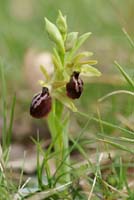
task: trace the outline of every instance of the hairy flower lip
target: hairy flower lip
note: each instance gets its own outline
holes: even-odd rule
[[[81,95],[83,90],[83,81],[79,78],[79,74],[81,73],[74,71],[72,75],[71,76],[70,80],[66,85],[67,96],[68,96],[69,98],[76,99],[80,98]]]
[[[30,108],[30,115],[35,118],[40,118],[47,117],[47,116],[51,110],[52,104],[52,99],[49,93],[49,91],[47,87],[43,87],[42,90],[43,91],[39,93],[34,96],[31,103]]]

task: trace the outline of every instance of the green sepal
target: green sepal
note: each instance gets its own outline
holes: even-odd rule
[[[73,49],[72,47],[72,49],[69,53],[67,57],[67,60],[70,61],[76,52],[88,38],[91,34],[91,32],[87,32],[89,33],[86,33],[80,36],[77,41],[74,47]]]
[[[84,65],[86,64],[91,65],[96,65],[98,62],[95,60],[87,60],[83,61],[77,64]]]
[[[80,36],[77,42],[75,47],[75,51],[77,51],[88,38],[88,37],[93,33],[90,32],[86,33]]]
[[[79,72],[81,72],[79,73],[83,76],[87,76],[90,77],[95,76],[99,77],[101,74],[101,72],[97,69],[87,64],[80,66],[78,66],[74,69]]]
[[[72,61],[73,63],[77,63],[81,60],[87,57],[89,57],[93,55],[93,53],[88,51],[84,51],[84,52],[79,53],[74,57]]]
[[[40,64],[40,69],[44,76],[45,76],[47,82],[48,81],[50,80],[50,77],[45,67],[41,65]]]
[[[58,47],[61,53],[62,51],[63,55],[65,51],[64,45],[64,42],[62,38],[61,34],[56,25],[54,24],[46,18],[45,19],[46,25],[46,29],[50,38],[53,42],[55,42]]]

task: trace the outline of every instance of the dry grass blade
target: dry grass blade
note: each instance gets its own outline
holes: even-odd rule
[[[105,181],[103,179],[103,183],[107,186],[113,191],[119,194],[126,199],[127,198],[129,197],[128,194],[124,193],[127,192],[123,190],[119,190],[109,184]]]
[[[56,193],[66,189],[72,184],[72,181],[69,182],[65,184],[60,186],[53,189],[47,190],[49,191],[44,191],[36,193],[32,196],[26,199],[29,200],[42,200]]]
[[[134,120],[133,115],[132,115],[128,117],[124,117],[123,115],[119,114],[117,116],[118,119],[124,126],[125,127],[129,128],[129,130],[134,131]]]
[[[91,199],[93,192],[96,182],[97,178],[97,171],[96,171],[94,180],[93,181],[92,187],[90,193],[88,197],[88,200],[92,200]],[[99,160],[98,164],[100,164],[101,161],[103,156],[103,152],[101,155],[100,153]]]

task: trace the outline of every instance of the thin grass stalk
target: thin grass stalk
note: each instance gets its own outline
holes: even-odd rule
[[[3,153],[5,152],[6,148],[6,140],[7,126],[6,107],[6,88],[5,77],[4,73],[3,64],[0,59],[0,65],[1,79],[2,95],[1,94],[2,98],[2,112],[3,120],[2,135],[2,147]]]

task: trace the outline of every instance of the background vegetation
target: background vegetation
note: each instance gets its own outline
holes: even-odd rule
[[[7,121],[9,121],[10,110],[11,106],[11,99],[16,93],[16,102],[13,129],[12,143],[14,152],[11,151],[11,160],[15,160],[21,156],[23,158],[24,150],[28,150],[33,147],[33,143],[30,138],[31,136],[36,137],[38,128],[41,138],[49,139],[49,134],[45,124],[44,120],[39,121],[32,119],[29,115],[29,107],[33,93],[39,91],[32,85],[36,85],[36,78],[30,79],[30,74],[34,73],[32,66],[29,66],[29,75],[26,69],[26,57],[30,48],[39,52],[47,52],[51,50],[51,45],[44,27],[44,15],[52,21],[54,21],[57,15],[59,9],[66,15],[70,30],[75,30],[81,33],[90,31],[93,33],[84,48],[94,52],[94,57],[98,62],[97,67],[102,73],[101,78],[86,80],[83,96],[76,103],[82,112],[95,117],[101,121],[99,123],[92,119],[85,129],[80,144],[84,151],[89,150],[90,154],[86,153],[88,157],[97,151],[108,152],[114,149],[117,156],[122,148],[124,154],[129,151],[126,161],[126,157],[118,158],[112,161],[113,165],[112,174],[120,174],[118,181],[118,186],[117,190],[122,190],[121,181],[121,175],[122,159],[133,166],[133,145],[134,117],[133,96],[126,94],[120,94],[112,96],[98,104],[98,99],[110,92],[117,90],[128,90],[133,92],[133,89],[123,77],[114,63],[114,59],[118,61],[133,81],[134,72],[133,68],[134,64],[134,51],[122,29],[125,28],[133,40],[134,29],[133,22],[134,14],[133,10],[134,6],[134,0],[100,0],[79,0],[75,1],[51,0],[47,1],[43,0],[0,0],[0,55],[4,68],[7,91],[6,97],[7,103]],[[75,114],[72,118],[72,123],[70,129],[70,133],[75,139],[87,121],[87,117]],[[3,95],[1,85],[0,88],[0,105],[0,135],[2,132],[3,120],[3,116],[1,100]],[[82,156],[74,152],[75,157],[74,162],[83,160]],[[128,138],[132,141],[117,141],[116,138]],[[100,138],[90,145],[90,143],[95,137]],[[128,196],[121,197],[133,199],[131,192]],[[101,188],[98,180],[97,191]],[[104,190],[105,196],[109,194],[109,191]],[[111,124],[110,126],[100,120],[105,121]],[[110,199],[118,198],[110,195]],[[112,142],[112,148],[107,144]],[[17,150],[21,149],[19,155]],[[105,143],[104,140],[110,141]],[[122,180],[126,183],[125,178]],[[89,182],[94,183],[90,179]],[[114,144],[118,142],[118,145]]]

